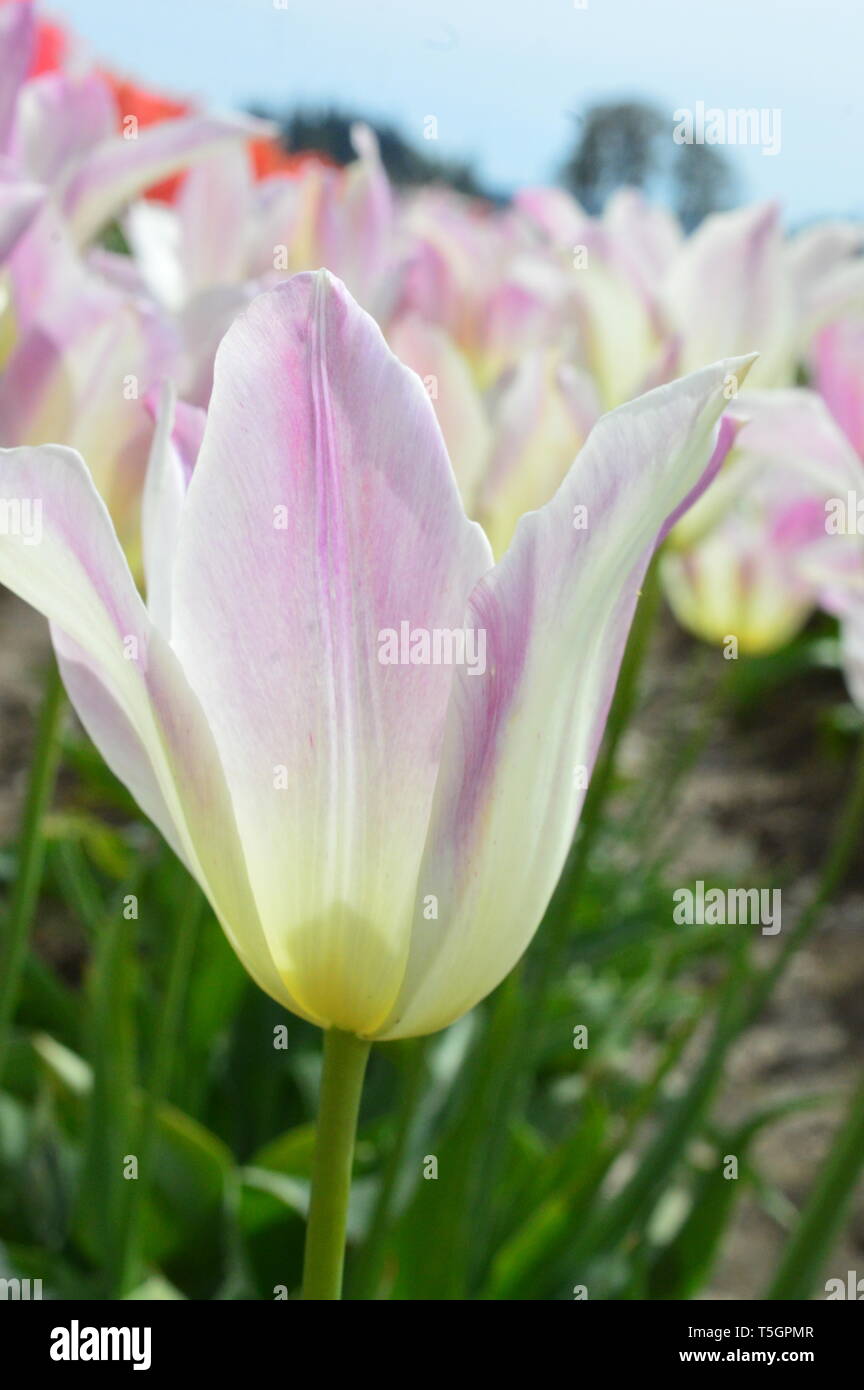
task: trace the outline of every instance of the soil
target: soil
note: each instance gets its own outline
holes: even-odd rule
[[[844,1103],[864,1064],[864,854],[856,855],[843,885],[802,950],[798,951],[764,1013],[733,1052],[717,1115],[719,1122],[734,1124],[770,1105],[806,1095],[838,1096],[838,1101],[786,1117],[764,1129],[753,1150],[754,1163],[774,1192],[769,1207],[745,1193],[704,1299],[756,1299],[766,1288],[791,1225],[831,1144]],[[685,884],[716,875],[744,885],[774,883],[782,887],[783,933],[791,927],[811,895],[848,785],[849,765],[840,757],[828,757],[820,727],[826,709],[847,702],[840,675],[820,670],[766,692],[742,722],[725,704],[702,754],[679,788],[667,837],[676,850],[669,869],[671,882]],[[647,675],[644,697],[621,754],[627,772],[654,765],[672,730],[683,739],[710,706],[725,665],[721,652],[700,651],[701,674],[694,697],[692,645],[669,620],[664,624]],[[824,1278],[845,1277],[850,1269],[864,1274],[864,1184],[860,1184],[842,1235],[825,1266]],[[758,948],[767,963],[780,938],[763,937]]]

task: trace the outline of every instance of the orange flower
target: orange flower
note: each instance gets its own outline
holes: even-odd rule
[[[191,103],[146,89],[107,70],[102,70],[101,74],[113,92],[117,103],[120,122],[131,115],[135,117],[140,127],[147,127],[165,120],[176,118],[189,114],[194,109]],[[179,173],[147,190],[147,197],[172,203],[184,176]]]
[[[300,175],[311,164],[325,165],[334,168],[339,167],[326,155],[316,151],[303,151],[295,153],[288,153],[274,140],[261,139],[250,142],[249,147],[255,179],[260,180],[276,173]]]

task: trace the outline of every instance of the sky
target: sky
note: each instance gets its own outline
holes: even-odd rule
[[[864,216],[864,80],[864,4],[857,0],[481,0],[134,0],[57,0],[44,11],[72,23],[101,59],[146,83],[200,99],[221,109],[258,102],[277,107],[335,105],[394,123],[420,145],[434,115],[439,139],[430,153],[472,160],[485,184],[503,192],[552,180],[573,141],[577,118],[594,101],[630,96],[652,99],[668,114],[671,135],[677,110],[755,108],[767,114],[777,154],[739,145],[724,149],[736,173],[741,200],[779,198],[790,226],[821,216]]]

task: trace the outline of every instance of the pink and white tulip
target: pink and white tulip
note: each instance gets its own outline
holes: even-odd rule
[[[76,452],[61,446],[13,449],[0,455],[0,497],[41,502],[41,543],[13,534],[0,535],[0,579],[49,617],[70,698],[105,758],[199,879],[241,961],[264,990],[303,1017],[368,1037],[395,1038],[432,1032],[459,1018],[499,982],[525,950],[547,905],[574,833],[642,580],[659,536],[721,463],[717,432],[728,374],[744,377],[749,361],[719,362],[601,418],[552,500],[520,520],[507,554],[495,565],[484,531],[465,516],[435,413],[419,379],[391,354],[377,326],[334,278],[323,273],[297,276],[256,299],[219,348],[206,428],[191,482],[180,432],[163,409],[145,518],[147,571],[162,575],[145,608],[88,469]],[[405,625],[412,634],[448,632],[485,648],[483,666],[422,659],[422,641],[404,665],[381,661],[381,637]]]
[[[739,431],[728,461],[715,483],[674,530],[661,561],[661,574],[668,600],[681,624],[706,641],[720,643],[734,636],[742,653],[763,654],[777,650],[796,634],[819,603],[824,568],[845,574],[857,547],[852,537],[828,534],[826,508],[832,498],[844,498],[864,482],[864,469],[818,395],[803,388],[749,393],[733,403]]]

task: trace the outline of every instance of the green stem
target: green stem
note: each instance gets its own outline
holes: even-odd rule
[[[341,1299],[345,1238],[356,1128],[364,1075],[371,1043],[345,1032],[331,1028],[325,1035],[320,1105],[312,1172],[309,1215],[306,1240],[302,1296],[304,1300],[331,1301]]]
[[[42,832],[43,818],[53,796],[60,750],[58,734],[64,704],[63,689],[56,663],[53,658],[46,676],[29,778],[24,803],[18,847],[18,866],[7,915],[5,944],[0,971],[0,1073],[5,1062],[10,1030],[26,956],[29,933],[40,889],[45,851],[45,840]]]

